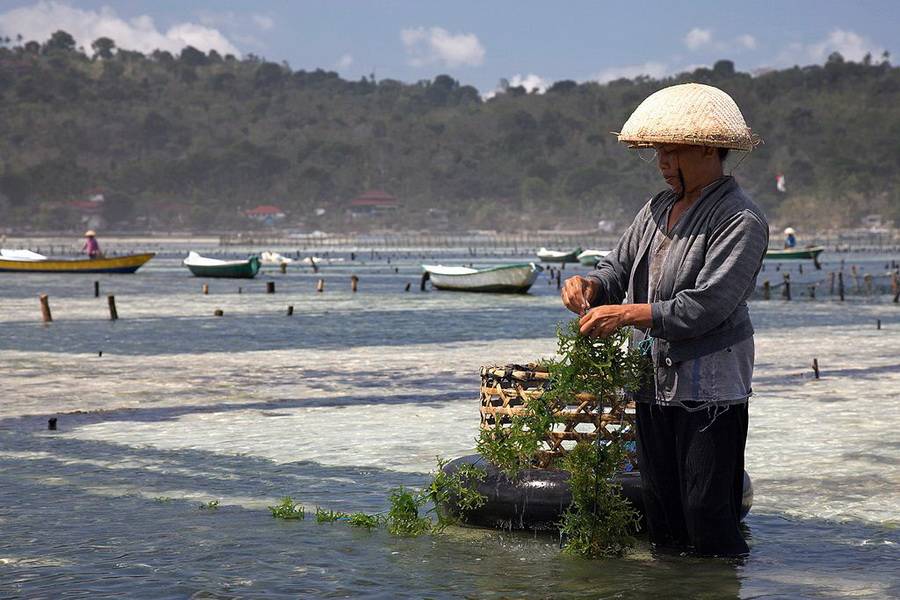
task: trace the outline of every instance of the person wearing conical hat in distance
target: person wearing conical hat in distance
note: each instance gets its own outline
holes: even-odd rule
[[[708,555],[735,556],[749,552],[739,527],[751,381],[754,361],[753,329],[747,305],[768,245],[768,224],[762,211],[744,192],[733,177],[724,174],[723,162],[730,150],[750,151],[757,141],[732,98],[713,86],[686,84],[664,88],[645,99],[626,122],[617,138],[633,147],[655,149],[657,166],[668,188],[658,193],[641,209],[612,252],[587,276],[568,278],[561,293],[565,306],[580,315],[581,333],[604,338],[620,327],[633,326],[633,344],[653,361],[652,376],[635,395],[638,464],[642,480],[645,520],[651,542],[657,547]]]
[[[89,258],[93,259],[102,257],[102,254],[100,250],[99,244],[96,238],[96,234],[94,230],[89,230],[83,235],[86,239],[82,249],[82,252],[86,253]]]
[[[791,249],[795,248],[797,243],[795,230],[791,227],[787,227],[784,231],[785,236],[784,249]]]

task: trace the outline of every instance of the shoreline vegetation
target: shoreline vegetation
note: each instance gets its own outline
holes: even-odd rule
[[[252,55],[240,59],[186,47],[177,56],[163,50],[147,54],[117,48],[114,39],[100,38],[84,51],[62,30],[43,41],[0,39],[0,99],[4,108],[0,141],[0,216],[7,228],[79,230],[92,217],[104,221],[106,230],[216,229],[241,231],[264,230],[264,225],[248,217],[247,210],[264,204],[284,210],[281,225],[304,231],[356,231],[385,228],[431,230],[493,229],[506,232],[536,229],[577,228],[602,221],[624,228],[646,196],[662,187],[654,166],[621,146],[612,135],[643,97],[665,86],[688,81],[717,85],[737,99],[751,128],[766,140],[739,164],[737,155],[728,161],[743,185],[773,220],[807,228],[852,227],[869,214],[900,222],[900,170],[891,151],[900,135],[900,69],[891,65],[888,54],[851,63],[835,52],[826,63],[750,74],[738,71],[730,59],[660,80],[643,77],[605,82],[560,80],[543,92],[505,84],[492,98],[444,73],[413,83],[369,77],[350,82],[327,70],[299,70]],[[366,190],[383,190],[398,201],[391,209],[372,207],[354,215],[350,202]],[[784,175],[786,192],[776,190],[776,175]]]

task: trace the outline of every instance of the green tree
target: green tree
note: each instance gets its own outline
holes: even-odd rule
[[[70,52],[75,50],[76,46],[76,41],[70,34],[62,30],[58,30],[52,34],[49,40],[45,44],[43,49],[47,52],[58,51]]]
[[[111,59],[113,56],[113,51],[115,48],[115,42],[111,39],[107,37],[99,37],[90,45],[94,52],[94,58]]]

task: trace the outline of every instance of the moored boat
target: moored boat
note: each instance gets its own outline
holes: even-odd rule
[[[435,288],[443,290],[478,292],[511,293],[524,293],[528,291],[543,269],[534,263],[504,265],[482,269],[458,266],[422,265]]]
[[[543,262],[548,262],[571,263],[577,262],[579,254],[583,251],[579,246],[573,250],[569,251],[550,250],[546,248],[542,247],[537,253],[538,258]]]
[[[772,259],[787,260],[806,259],[817,260],[819,254],[825,250],[820,246],[810,246],[805,248],[775,249],[771,249],[766,252],[765,259]]]
[[[271,251],[265,251],[260,254],[260,261],[262,265],[272,265],[291,264],[294,260],[277,252]]]
[[[195,276],[213,278],[254,278],[260,269],[260,260],[258,256],[254,255],[242,260],[233,260],[229,261],[204,257],[195,252],[191,251],[183,263]]]
[[[587,249],[579,254],[577,257],[578,261],[583,265],[593,267],[603,258],[611,252],[608,250],[603,250]]]
[[[83,273],[133,273],[153,257],[156,253],[146,253],[111,257],[64,259],[54,259],[26,250],[5,250],[0,250],[0,272]]]

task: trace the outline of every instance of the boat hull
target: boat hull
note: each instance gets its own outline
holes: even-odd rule
[[[0,272],[56,273],[82,273],[86,274],[109,273],[133,273],[155,256],[155,252],[123,256],[88,259],[60,260],[26,261],[8,260],[0,260]]]
[[[462,274],[445,274],[426,269],[433,286],[437,289],[449,291],[458,291],[492,293],[526,293],[534,283],[541,271],[536,265],[529,264],[487,269],[477,272]]]
[[[803,259],[810,260],[816,260],[824,248],[820,247],[809,247],[811,248],[776,250],[767,250],[765,257],[767,259],[790,260],[799,260]]]
[[[578,262],[578,255],[582,251],[578,250],[579,251],[574,251],[564,255],[559,256],[538,254],[538,258],[543,262],[552,263],[574,263]]]
[[[260,261],[254,258],[242,263],[234,263],[219,265],[186,265],[194,276],[207,278],[234,278],[247,279],[254,278],[258,272],[260,267]]]

